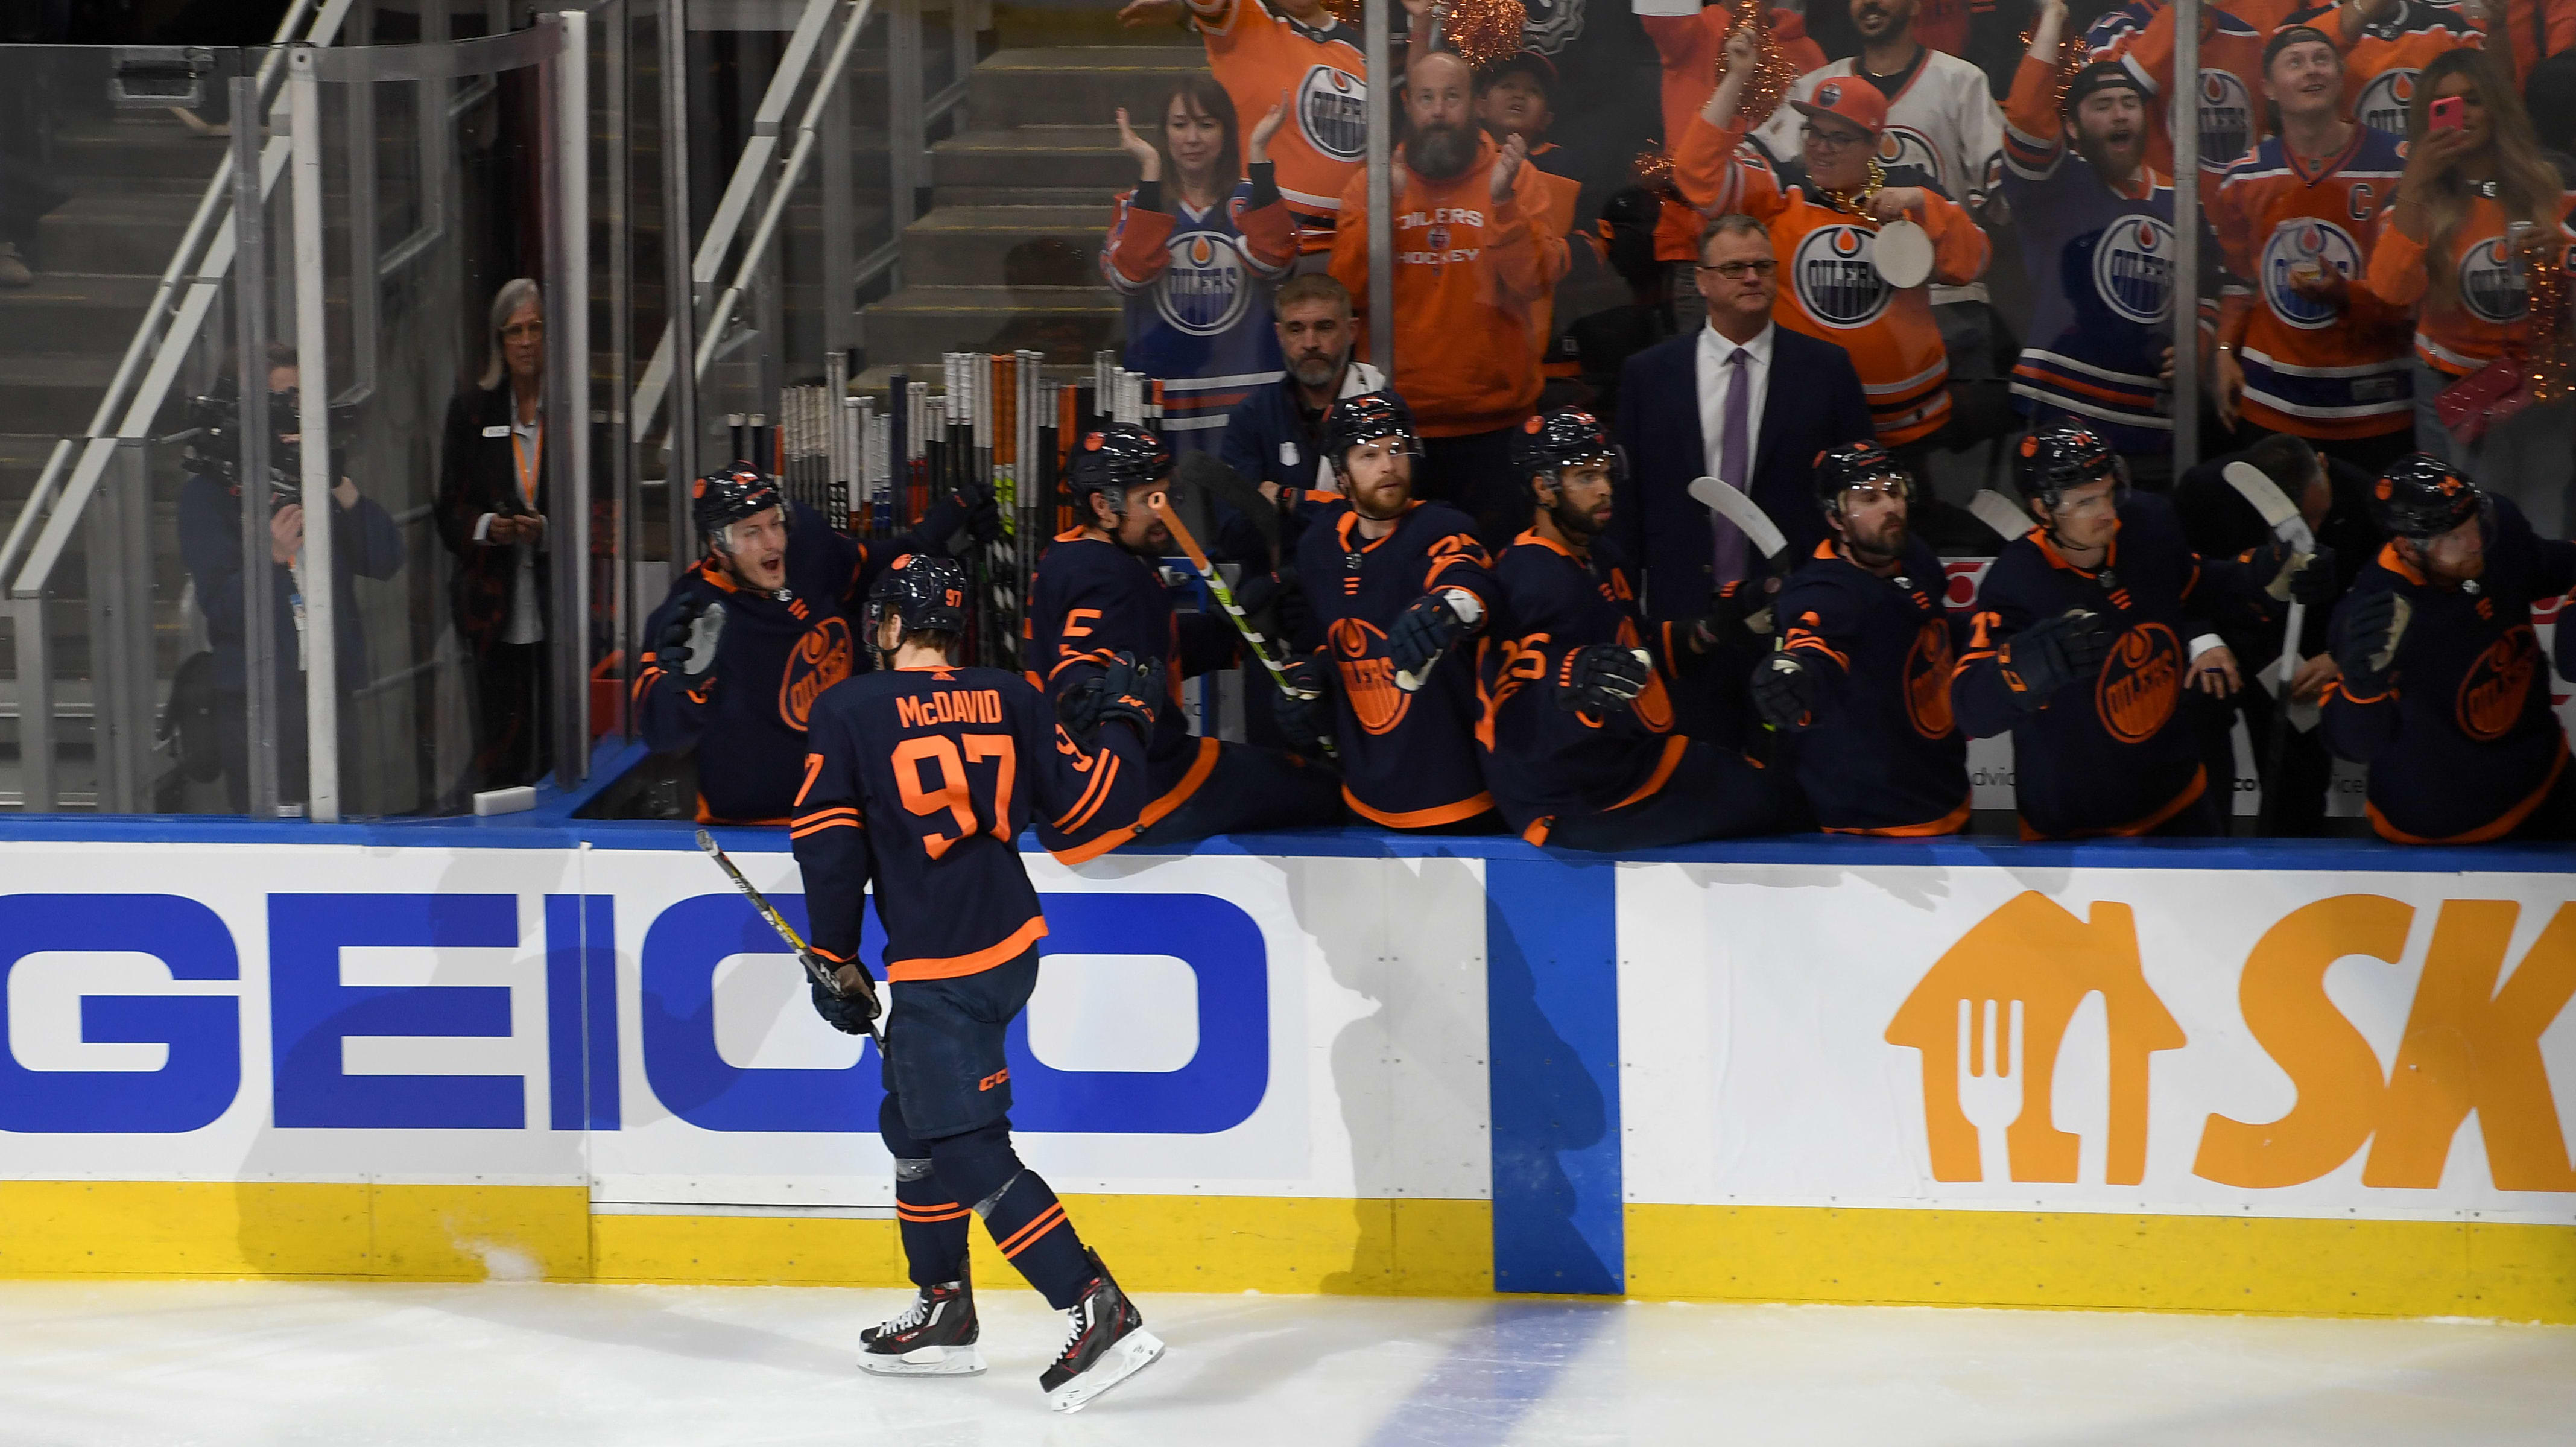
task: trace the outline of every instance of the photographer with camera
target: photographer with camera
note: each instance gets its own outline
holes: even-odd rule
[[[180,490],[177,523],[180,546],[207,624],[216,692],[215,716],[228,808],[238,814],[249,808],[245,582],[238,430],[246,421],[237,389],[227,382],[194,404],[187,477]],[[305,796],[307,746],[305,704],[307,582],[303,562],[307,517],[301,500],[297,361],[293,350],[279,343],[270,348],[265,401],[271,438],[268,477],[247,484],[267,490],[272,630],[270,645],[278,687],[270,724],[275,731],[280,800],[299,803]],[[391,516],[343,475],[331,491],[333,622],[338,687],[344,697],[370,676],[353,579],[392,577],[405,561],[401,536]],[[340,712],[343,754],[349,752],[352,712]]]

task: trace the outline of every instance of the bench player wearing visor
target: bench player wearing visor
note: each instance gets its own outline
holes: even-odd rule
[[[1143,739],[1151,727],[1160,667],[1122,654],[1055,706],[1018,674],[949,662],[966,626],[967,573],[955,560],[917,553],[891,562],[868,594],[868,634],[885,667],[835,686],[817,704],[791,838],[805,886],[814,953],[844,986],[840,996],[813,986],[814,1008],[839,1031],[865,1034],[880,1007],[859,954],[864,897],[872,880],[895,1009],[884,1026],[882,1137],[894,1160],[899,1228],[917,1298],[906,1312],[863,1334],[862,1368],[886,1376],[980,1373],[979,1329],[967,1277],[968,1217],[980,1215],[1000,1251],[1070,1322],[1067,1340],[1040,1380],[1057,1410],[1073,1410],[1159,1356],[1162,1348],[1096,1255],[1082,1243],[1048,1183],[1020,1163],[1010,1139],[1006,1030],[1033,992],[1046,925],[1017,846],[1030,817],[1131,819],[1143,801]]]
[[[1879,445],[1864,440],[1829,449],[1816,460],[1814,486],[1832,536],[1801,564],[1774,605],[1784,629],[1782,650],[1755,666],[1751,694],[1766,722],[1786,736],[1785,755],[1821,826],[1828,832],[1899,836],[1949,835],[1966,825],[1972,812],[1965,739],[1953,720],[1949,692],[1964,623],[1954,623],[1945,604],[1947,576],[1939,557],[1909,526],[1915,491],[1911,476]]]
[[[856,542],[832,528],[816,510],[786,500],[774,482],[745,462],[694,483],[691,513],[708,553],[679,577],[648,621],[633,698],[645,740],[655,751],[695,750],[700,822],[784,824],[801,778],[810,709],[824,690],[869,665],[853,632],[869,585],[890,557],[937,550],[962,530],[981,543],[999,534],[999,516],[988,491],[952,494],[931,507],[910,534],[873,544]]]
[[[1171,505],[1173,456],[1159,435],[1123,422],[1087,434],[1073,449],[1069,487],[1078,524],[1047,547],[1033,576],[1028,628],[1031,679],[1060,701],[1094,685],[1109,661],[1121,653],[1163,660],[1170,688],[1158,697],[1145,760],[1148,802],[1138,817],[1111,825],[1096,819],[1066,831],[1041,822],[1040,839],[1063,860],[1078,863],[1130,844],[1177,844],[1221,833],[1338,824],[1342,818],[1337,777],[1286,752],[1190,734],[1179,696],[1180,680],[1239,663],[1240,637],[1225,616],[1213,610],[1178,614],[1156,566],[1174,543],[1160,510]],[[1272,688],[1267,678],[1247,680],[1247,687]]]
[[[2576,543],[2539,538],[2511,499],[2483,492],[2433,456],[2416,452],[2394,463],[2372,489],[2372,514],[2388,541],[2337,609],[2329,631],[2329,649],[2343,675],[2324,694],[2324,732],[2330,749],[2369,768],[2365,810],[2380,836],[2401,843],[2473,843],[2505,838],[2576,839],[2576,778],[2569,777],[2567,740],[2550,702],[2552,678],[2536,641],[2531,605],[2576,588]],[[2562,616],[2555,655],[2561,672],[2576,662],[2576,632]]]
[[[1715,649],[1722,621],[1679,621],[1656,628],[1650,649],[1631,569],[1604,532],[1611,521],[1619,458],[1607,428],[1588,412],[1570,407],[1532,418],[1514,435],[1513,466],[1530,490],[1532,521],[1496,562],[1496,616],[1479,645],[1480,744],[1486,777],[1503,820],[1530,842],[1604,851],[1641,849],[1782,829],[1792,811],[1780,777],[1740,753],[1676,733],[1668,674]]]
[[[1483,833],[1497,824],[1473,744],[1478,709],[1472,641],[1483,628],[1496,585],[1473,521],[1455,507],[1414,499],[1411,482],[1420,447],[1409,410],[1395,393],[1375,392],[1338,400],[1325,417],[1323,445],[1344,495],[1306,527],[1296,547],[1296,571],[1319,636],[1298,638],[1292,681],[1314,701],[1281,709],[1288,732],[1332,730],[1339,745],[1345,803],[1369,821],[1388,828]]]
[[[2235,660],[2217,636],[2221,623],[2259,624],[2265,615],[2256,591],[2330,588],[2331,566],[2276,542],[2234,559],[2203,560],[2189,546],[2170,504],[2159,496],[2130,492],[2123,464],[2099,434],[2071,423],[2028,433],[2016,447],[2015,479],[2039,528],[2004,547],[1981,584],[1968,642],[1953,677],[1951,700],[1957,723],[1970,737],[2013,735],[2018,810],[2025,838],[2224,833],[2220,801],[2210,794],[2195,723],[2183,696],[2195,689],[2223,699],[2241,685]]]

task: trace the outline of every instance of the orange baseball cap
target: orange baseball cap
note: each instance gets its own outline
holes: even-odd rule
[[[1856,77],[1833,77],[1821,81],[1807,99],[1791,101],[1795,109],[1811,118],[1821,114],[1828,114],[1860,127],[1873,137],[1882,132],[1886,123],[1886,99],[1876,86]]]

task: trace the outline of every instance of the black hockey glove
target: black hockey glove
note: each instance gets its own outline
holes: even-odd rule
[[[874,982],[863,966],[843,965],[832,971],[843,986],[843,993],[835,994],[818,978],[810,981],[810,997],[816,1013],[836,1030],[849,1035],[867,1035],[882,1012]],[[808,962],[809,971],[817,968],[832,969],[832,962],[827,959],[815,959]]]
[[[2334,555],[2332,549],[2319,545],[2313,554],[2297,552],[2288,542],[2277,539],[2244,555],[2243,559],[2264,578],[2263,589],[2275,602],[2294,601],[2311,606],[2330,601],[2334,590]]]
[[[1235,600],[1255,629],[1284,648],[1312,627],[1312,614],[1295,579],[1274,573],[1249,573],[1234,591]]]
[[[914,530],[917,537],[934,547],[944,551],[962,528],[976,544],[989,544],[1001,536],[1002,526],[999,510],[992,490],[979,484],[970,483],[944,497],[927,509]]]
[[[1460,640],[1470,635],[1483,615],[1479,607],[1472,618],[1464,614],[1446,589],[1427,593],[1410,605],[1397,619],[1387,635],[1388,655],[1396,671],[1398,687],[1410,691],[1418,689],[1441,657]]]
[[[2034,712],[2046,704],[2054,693],[2069,684],[2093,677],[2109,650],[2112,634],[2104,618],[2083,609],[2071,609],[2060,615],[2042,620],[2021,631],[2003,645],[1997,660],[2022,709]]]
[[[1594,644],[1570,650],[1559,668],[1555,698],[1559,709],[1603,715],[1629,707],[1654,678],[1650,657],[1644,651],[1617,644]]]
[[[1058,719],[1079,742],[1090,743],[1102,723],[1114,718],[1124,718],[1133,726],[1139,739],[1151,739],[1155,716],[1155,700],[1165,695],[1164,669],[1160,660],[1138,660],[1132,653],[1113,653],[1102,672],[1075,685],[1057,698]]]
[[[663,629],[655,644],[656,660],[669,672],[693,684],[706,676],[715,665],[719,641],[726,619],[726,610],[719,601],[694,596],[682,604]]]
[[[2346,692],[2364,698],[2375,698],[2387,692],[2400,644],[2411,619],[2411,602],[2392,591],[2379,591],[2355,599],[2342,619],[2341,637],[2332,650]]]
[[[1334,726],[1327,668],[1314,657],[1297,657],[1287,662],[1282,672],[1287,691],[1279,700],[1274,714],[1285,736],[1292,744],[1312,747],[1332,737]]]
[[[2337,591],[2336,555],[2330,547],[2319,544],[2314,554],[2290,575],[2287,586],[2289,600],[2313,608],[2329,605],[2335,598]]]
[[[1802,732],[1815,724],[1816,677],[1796,658],[1783,652],[1766,657],[1757,665],[1750,678],[1750,693],[1763,719],[1774,728],[1788,732]]]
[[[1709,610],[1690,624],[1690,640],[1693,653],[1704,654],[1728,647],[1750,647],[1767,640],[1774,630],[1771,605],[1779,585],[1775,578],[1737,580],[1723,585],[1711,594]]]

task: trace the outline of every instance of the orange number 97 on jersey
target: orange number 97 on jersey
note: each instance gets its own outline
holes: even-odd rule
[[[957,843],[981,831],[1007,843],[1011,840],[1010,805],[1016,762],[1014,738],[1007,734],[969,733],[957,741],[937,734],[907,738],[894,749],[892,764],[903,805],[914,815],[954,822],[957,832],[950,834],[935,826],[925,830],[921,840],[930,859],[936,861]],[[980,798],[967,770],[970,763],[993,763],[987,788]],[[936,774],[936,785],[925,782],[925,774]]]

